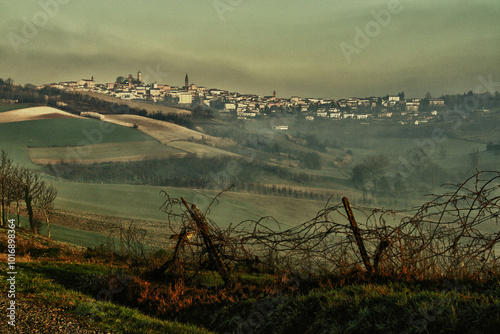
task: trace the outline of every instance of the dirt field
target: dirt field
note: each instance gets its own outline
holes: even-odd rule
[[[201,157],[217,157],[226,156],[237,157],[241,157],[240,155],[217,148],[192,142],[182,141],[174,141],[169,143],[169,146],[191,153],[195,154]]]
[[[24,121],[43,119],[66,118],[82,118],[80,117],[60,110],[50,107],[44,107],[37,107],[22,109],[14,110],[0,113],[0,123],[8,123]]]
[[[63,163],[67,163],[90,164],[102,163],[117,162],[130,162],[152,160],[156,160],[165,159],[174,156],[182,157],[188,153],[175,153],[173,154],[144,155],[108,158],[94,159],[64,160],[66,159],[30,159],[34,164],[41,165],[51,165]]]
[[[220,156],[224,155],[235,156],[239,155],[212,146],[199,144],[191,142],[193,140],[202,140],[203,138],[208,142],[217,142],[217,138],[171,123],[152,119],[136,115],[104,115],[103,121],[109,122],[127,127],[138,126],[138,130],[153,137],[163,144],[194,154],[206,156]]]
[[[155,141],[139,141],[135,142],[127,142],[111,143],[83,146],[51,147],[32,147],[28,148],[30,159],[35,164],[48,164],[69,163],[88,164],[110,162],[122,162],[151,160],[168,158],[174,156],[185,156],[187,153]],[[82,154],[78,153],[82,150]]]
[[[123,100],[119,98],[107,95],[89,92],[83,92],[78,92],[78,93],[86,95],[100,99],[109,102],[116,103],[120,105],[125,105],[132,108],[144,109],[150,113],[155,113],[159,111],[165,114],[173,113],[180,114],[191,114],[191,111],[183,109],[174,108],[160,105],[156,105],[134,101]]]
[[[104,121],[109,122],[128,127],[132,127],[137,124],[139,130],[155,138],[165,145],[172,141],[183,140],[189,140],[193,138],[199,141],[202,137],[213,138],[196,131],[188,129],[179,125],[167,122],[152,119],[136,115],[104,115]]]

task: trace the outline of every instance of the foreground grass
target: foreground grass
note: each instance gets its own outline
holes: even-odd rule
[[[67,307],[69,317],[73,314],[89,316],[89,325],[115,333],[187,333],[211,333],[192,325],[181,324],[177,322],[160,320],[146,315],[137,310],[108,302],[96,300],[81,292],[68,287],[79,283],[86,279],[103,275],[109,272],[109,268],[102,265],[92,264],[56,263],[43,262],[37,263],[36,262],[17,264],[16,289],[20,299],[32,299],[43,302],[49,306],[62,306]],[[5,292],[7,288],[6,274],[2,271],[0,275],[1,287]]]
[[[491,276],[488,280],[459,282],[437,281],[428,282],[384,281],[369,283],[361,280],[347,284],[331,280],[320,281],[286,276],[284,285],[272,284],[281,280],[278,275],[238,273],[239,286],[226,288],[206,285],[216,279],[209,272],[188,284],[184,280],[175,284],[168,280],[153,281],[130,275],[128,270],[118,265],[85,257],[88,251],[80,251],[40,236],[32,235],[19,229],[16,237],[17,255],[25,261],[16,264],[16,288],[19,299],[41,301],[44,305],[64,308],[69,315],[87,316],[89,325],[114,333],[209,333],[205,328],[220,333],[428,333],[497,333],[500,325],[500,276]],[[3,270],[0,274],[0,289],[7,290],[7,274]],[[6,246],[4,229],[0,229],[0,251],[5,254]],[[159,319],[177,319],[184,323]]]
[[[257,301],[248,301],[239,303],[226,308],[215,317],[213,330],[236,330],[244,332],[265,333],[385,333],[497,333],[500,322],[500,287],[498,282],[478,291],[471,287],[450,284],[431,287],[417,287],[399,283],[389,283],[380,285],[370,284],[358,284],[336,289],[316,290],[303,295],[291,296],[277,296]]]

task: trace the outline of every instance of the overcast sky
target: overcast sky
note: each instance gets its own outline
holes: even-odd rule
[[[293,96],[334,98],[357,96],[380,96],[405,91],[407,97],[423,97],[427,91],[436,97],[448,93],[462,93],[480,86],[479,76],[500,82],[500,1],[496,0],[386,0],[382,1],[350,0],[323,1],[283,0],[225,0],[89,1],[63,0],[17,1],[0,0],[0,78],[12,77],[16,83],[40,84],[94,77],[98,83],[112,82],[119,76],[135,75],[140,69],[146,81],[182,85],[187,72],[191,82],[198,85],[269,96],[274,89],[281,98]]]

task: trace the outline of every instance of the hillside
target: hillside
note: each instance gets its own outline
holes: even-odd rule
[[[72,163],[85,164],[95,164],[109,162],[114,162],[137,161],[163,159],[174,156],[184,156],[186,152],[164,145],[155,141],[137,141],[135,142],[126,142],[110,143],[91,145],[88,149],[89,153],[78,157],[76,160],[74,156],[68,154],[68,150],[85,150],[79,146],[67,147],[32,147],[28,148],[31,161],[35,164],[41,165],[56,164],[68,164]]]
[[[161,143],[178,149],[187,152],[201,156],[226,156],[241,157],[231,152],[215,147],[219,142],[218,138],[211,136],[183,127],[179,125],[163,121],[152,119],[137,115],[105,115],[103,121],[112,123],[127,127],[132,127],[136,126],[138,130],[156,139]],[[192,141],[202,141],[213,144],[211,145],[200,144]]]
[[[17,269],[16,282],[16,299],[9,299],[4,293],[0,298],[3,305],[14,300],[16,308],[15,333],[111,333],[186,333],[212,333],[194,326],[162,320],[147,315],[135,309],[106,302],[92,292],[100,281],[110,274],[111,267],[102,260],[89,260],[84,249],[31,234],[21,229],[16,229],[16,264]],[[0,227],[0,245],[2,262],[6,261],[6,252],[7,246],[6,229]],[[0,333],[13,333],[12,328],[3,320],[0,324]],[[8,291],[6,271],[2,271],[0,285],[4,291]]]
[[[115,119],[124,125],[106,123],[99,120],[78,117],[39,119],[40,115],[58,114],[70,115],[53,108],[39,107],[34,114],[31,108],[5,112],[15,112],[14,122],[0,124],[0,145],[16,163],[41,172],[48,172],[44,165],[52,164],[56,173],[45,176],[57,187],[59,195],[56,204],[57,209],[133,218],[145,221],[151,220],[162,221],[166,218],[158,209],[163,202],[163,197],[158,194],[164,189],[170,196],[183,196],[197,201],[199,206],[206,208],[221,188],[216,189],[214,182],[221,182],[220,188],[230,180],[221,179],[230,166],[243,167],[245,160],[234,160],[239,154],[208,145],[202,143],[216,141],[217,137],[198,132],[173,124],[133,115],[105,115],[105,119]],[[285,224],[297,224],[312,216],[324,206],[325,200],[336,190],[332,189],[317,190],[321,197],[311,197],[309,201],[290,197],[286,191],[275,197],[270,190],[283,183],[292,186],[285,169],[272,170],[256,173],[246,167],[244,170],[234,170],[234,175],[248,178],[249,182],[261,182],[266,192],[245,193],[243,188],[226,194],[221,202],[211,208],[211,217],[223,226],[249,218],[272,215]],[[133,185],[126,184],[118,185],[109,184],[116,182],[123,183],[116,177],[130,169],[129,165],[120,163],[154,159],[159,163],[155,168],[142,168],[142,173],[175,173],[170,165],[162,163],[165,158],[189,154],[201,156],[196,162],[204,167],[203,172],[213,186],[190,187],[149,186],[132,181]],[[109,173],[100,175],[104,180],[88,179],[87,174],[91,176],[93,171],[99,171],[106,161],[111,169]],[[220,157],[225,155],[228,160],[220,160],[215,169],[203,162],[206,156]],[[60,177],[67,171],[82,171],[77,176],[77,182],[68,182]],[[306,193],[315,189],[298,183],[294,190]],[[181,167],[172,177],[187,173]],[[131,123],[140,125],[137,130],[130,127]],[[194,138],[200,142],[189,142]],[[190,170],[199,168],[192,165]],[[70,166],[71,162],[79,165]],[[356,197],[353,191],[351,198]]]
[[[32,108],[26,108],[9,111],[1,112],[0,115],[0,124],[6,123],[19,122],[31,120],[51,119],[64,118],[80,118],[79,116],[72,114],[50,107],[34,107]]]
[[[172,113],[177,114],[191,114],[191,111],[185,109],[168,107],[166,106],[135,101],[129,101],[125,100],[115,97],[107,95],[97,93],[89,92],[82,91],[81,94],[96,98],[108,102],[115,103],[119,105],[124,105],[131,108],[143,109],[147,111],[151,114],[155,113],[159,111],[162,113],[168,114]]]
[[[355,122],[318,121],[309,122],[294,118],[244,121],[222,119],[214,121],[200,120],[195,131],[179,125],[136,115],[102,115],[104,120],[75,117],[67,118],[52,118],[58,115],[65,117],[71,115],[57,109],[44,107],[13,110],[8,105],[0,116],[11,122],[0,124],[0,145],[15,162],[40,172],[57,187],[59,195],[55,203],[58,210],[160,222],[165,221],[165,215],[159,209],[165,199],[159,192],[164,191],[174,197],[185,197],[205,210],[217,194],[231,185],[236,185],[212,206],[209,217],[224,227],[249,218],[255,219],[270,215],[286,226],[297,225],[314,216],[331,197],[331,203],[339,203],[342,196],[348,196],[354,203],[363,204],[377,203],[382,207],[405,208],[420,205],[425,199],[423,195],[435,191],[442,182],[454,182],[468,173],[470,152],[477,149],[481,167],[494,169],[499,157],[485,150],[486,144],[450,136],[445,141],[435,144],[422,161],[411,169],[402,169],[401,162],[410,161],[419,148],[420,139],[432,130],[432,126],[413,127],[407,137],[399,138],[401,125],[387,123],[359,124]],[[353,167],[360,166],[376,154],[387,157],[387,164],[379,175],[404,175],[394,190],[381,182],[378,190],[373,188],[374,181],[365,175],[360,182],[353,182]],[[274,131],[272,125],[278,122],[288,122],[289,132]],[[494,136],[492,132],[483,135]]]
[[[296,271],[270,273],[241,270],[233,275],[239,277],[237,285],[229,287],[218,285],[216,276],[206,271],[196,274],[185,271],[190,280],[172,276],[153,279],[148,276],[149,266],[161,264],[170,254],[157,252],[137,263],[132,253],[114,252],[104,247],[88,249],[54,241],[16,228],[16,328],[18,333],[67,333],[77,331],[97,333],[231,333],[243,331],[255,333],[344,333],[348,332],[385,333],[418,333],[425,331],[432,333],[495,333],[500,319],[498,276],[493,275],[481,280],[442,281],[438,280],[410,281],[379,278],[372,279],[354,274],[342,277],[322,277]],[[4,262],[7,247],[6,230],[0,227],[0,257]],[[0,286],[6,291],[7,274],[2,270]],[[11,329],[2,321],[0,331],[7,332]],[[4,303],[9,301],[4,294],[0,299]]]
[[[113,128],[103,128],[103,123],[97,120],[77,117],[66,118],[34,119],[0,124],[0,148],[4,150],[18,163],[22,165],[33,169],[40,170],[39,166],[33,164],[30,159],[28,152],[28,147],[66,147],[73,146],[73,149],[67,149],[65,158],[75,160],[86,157],[92,153],[91,144],[119,143],[124,142],[149,141],[154,141],[154,138],[129,128],[117,126]],[[23,112],[23,108],[17,112]]]

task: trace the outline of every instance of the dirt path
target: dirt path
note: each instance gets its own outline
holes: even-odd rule
[[[89,325],[89,318],[85,316],[70,313],[67,308],[52,306],[31,299],[17,298],[16,303],[16,316],[15,327],[10,326],[4,318],[0,323],[0,333],[13,333],[26,334],[30,333],[45,334],[53,334],[57,333],[66,334],[97,334],[110,333]],[[6,305],[10,301],[3,293],[0,297],[0,305]]]

